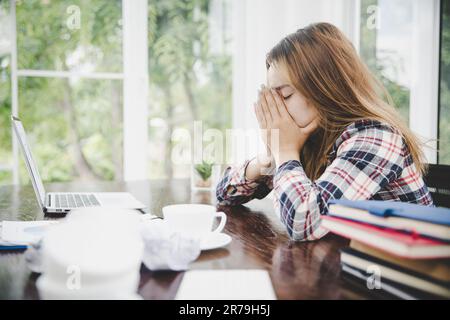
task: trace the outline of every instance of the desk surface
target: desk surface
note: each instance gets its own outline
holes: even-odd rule
[[[385,298],[384,294],[377,290],[368,291],[364,286],[353,282],[341,275],[339,261],[339,249],[348,245],[348,240],[330,234],[319,241],[298,243],[289,240],[284,228],[275,216],[270,199],[252,201],[245,206],[231,207],[221,207],[228,217],[225,233],[229,234],[233,240],[227,247],[205,252],[191,265],[191,269],[265,269],[269,271],[278,299],[350,299]],[[206,203],[215,204],[215,199],[207,192],[191,192],[188,180],[154,180],[128,183],[118,183],[114,182],[55,184],[47,185],[47,191],[129,191],[149,207],[150,212],[161,216],[161,208],[166,205],[176,203]],[[35,285],[38,274],[31,273],[27,268],[23,253],[0,253],[0,299],[37,299],[38,295]],[[35,199],[34,192],[31,187],[4,186],[0,188],[0,220],[33,220],[46,218],[40,210]],[[173,299],[183,276],[184,272],[162,271],[153,272],[142,266],[139,293],[146,299]]]

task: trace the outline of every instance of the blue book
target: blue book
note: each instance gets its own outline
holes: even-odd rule
[[[426,206],[415,204],[397,201],[364,200],[355,201],[344,199],[339,199],[337,200],[330,200],[329,204],[334,204],[367,211],[371,214],[380,217],[397,217],[421,221],[442,225],[450,226],[450,209],[440,207]]]
[[[27,246],[25,245],[16,245],[12,244],[10,245],[0,244],[0,251],[11,251],[22,250],[26,250],[27,248]]]

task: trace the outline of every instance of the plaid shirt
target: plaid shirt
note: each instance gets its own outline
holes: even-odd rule
[[[257,180],[247,180],[244,173],[250,160],[238,167],[228,167],[217,187],[216,195],[220,205],[235,205],[245,203],[254,198],[261,199],[273,190],[274,206],[281,221],[286,227],[289,234],[294,240],[317,240],[327,233],[320,225],[322,215],[327,214],[329,200],[343,198],[353,200],[387,200],[408,202],[426,205],[433,205],[431,195],[415,165],[401,135],[388,125],[373,120],[360,120],[348,126],[336,141],[329,156],[329,165],[317,181],[311,181],[306,175],[301,163],[296,160],[287,161],[278,167],[273,176],[268,174]]]

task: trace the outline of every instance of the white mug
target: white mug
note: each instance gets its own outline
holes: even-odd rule
[[[216,208],[214,206],[201,204],[177,204],[175,205],[170,205],[162,208],[164,219],[171,229],[175,231],[201,236],[211,233],[220,233],[223,229],[226,223],[227,218],[224,212],[216,212]],[[214,230],[212,230],[213,224],[215,218],[220,218],[220,225]]]

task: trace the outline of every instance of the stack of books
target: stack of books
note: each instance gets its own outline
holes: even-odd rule
[[[368,289],[381,289],[397,297],[405,299],[438,298],[450,298],[450,209],[435,207],[429,207],[400,202],[384,201],[353,201],[341,199],[335,200],[330,203],[328,216],[323,216],[322,226],[332,232],[344,237],[351,239],[350,247],[341,250],[341,267],[344,274],[365,283]]]

